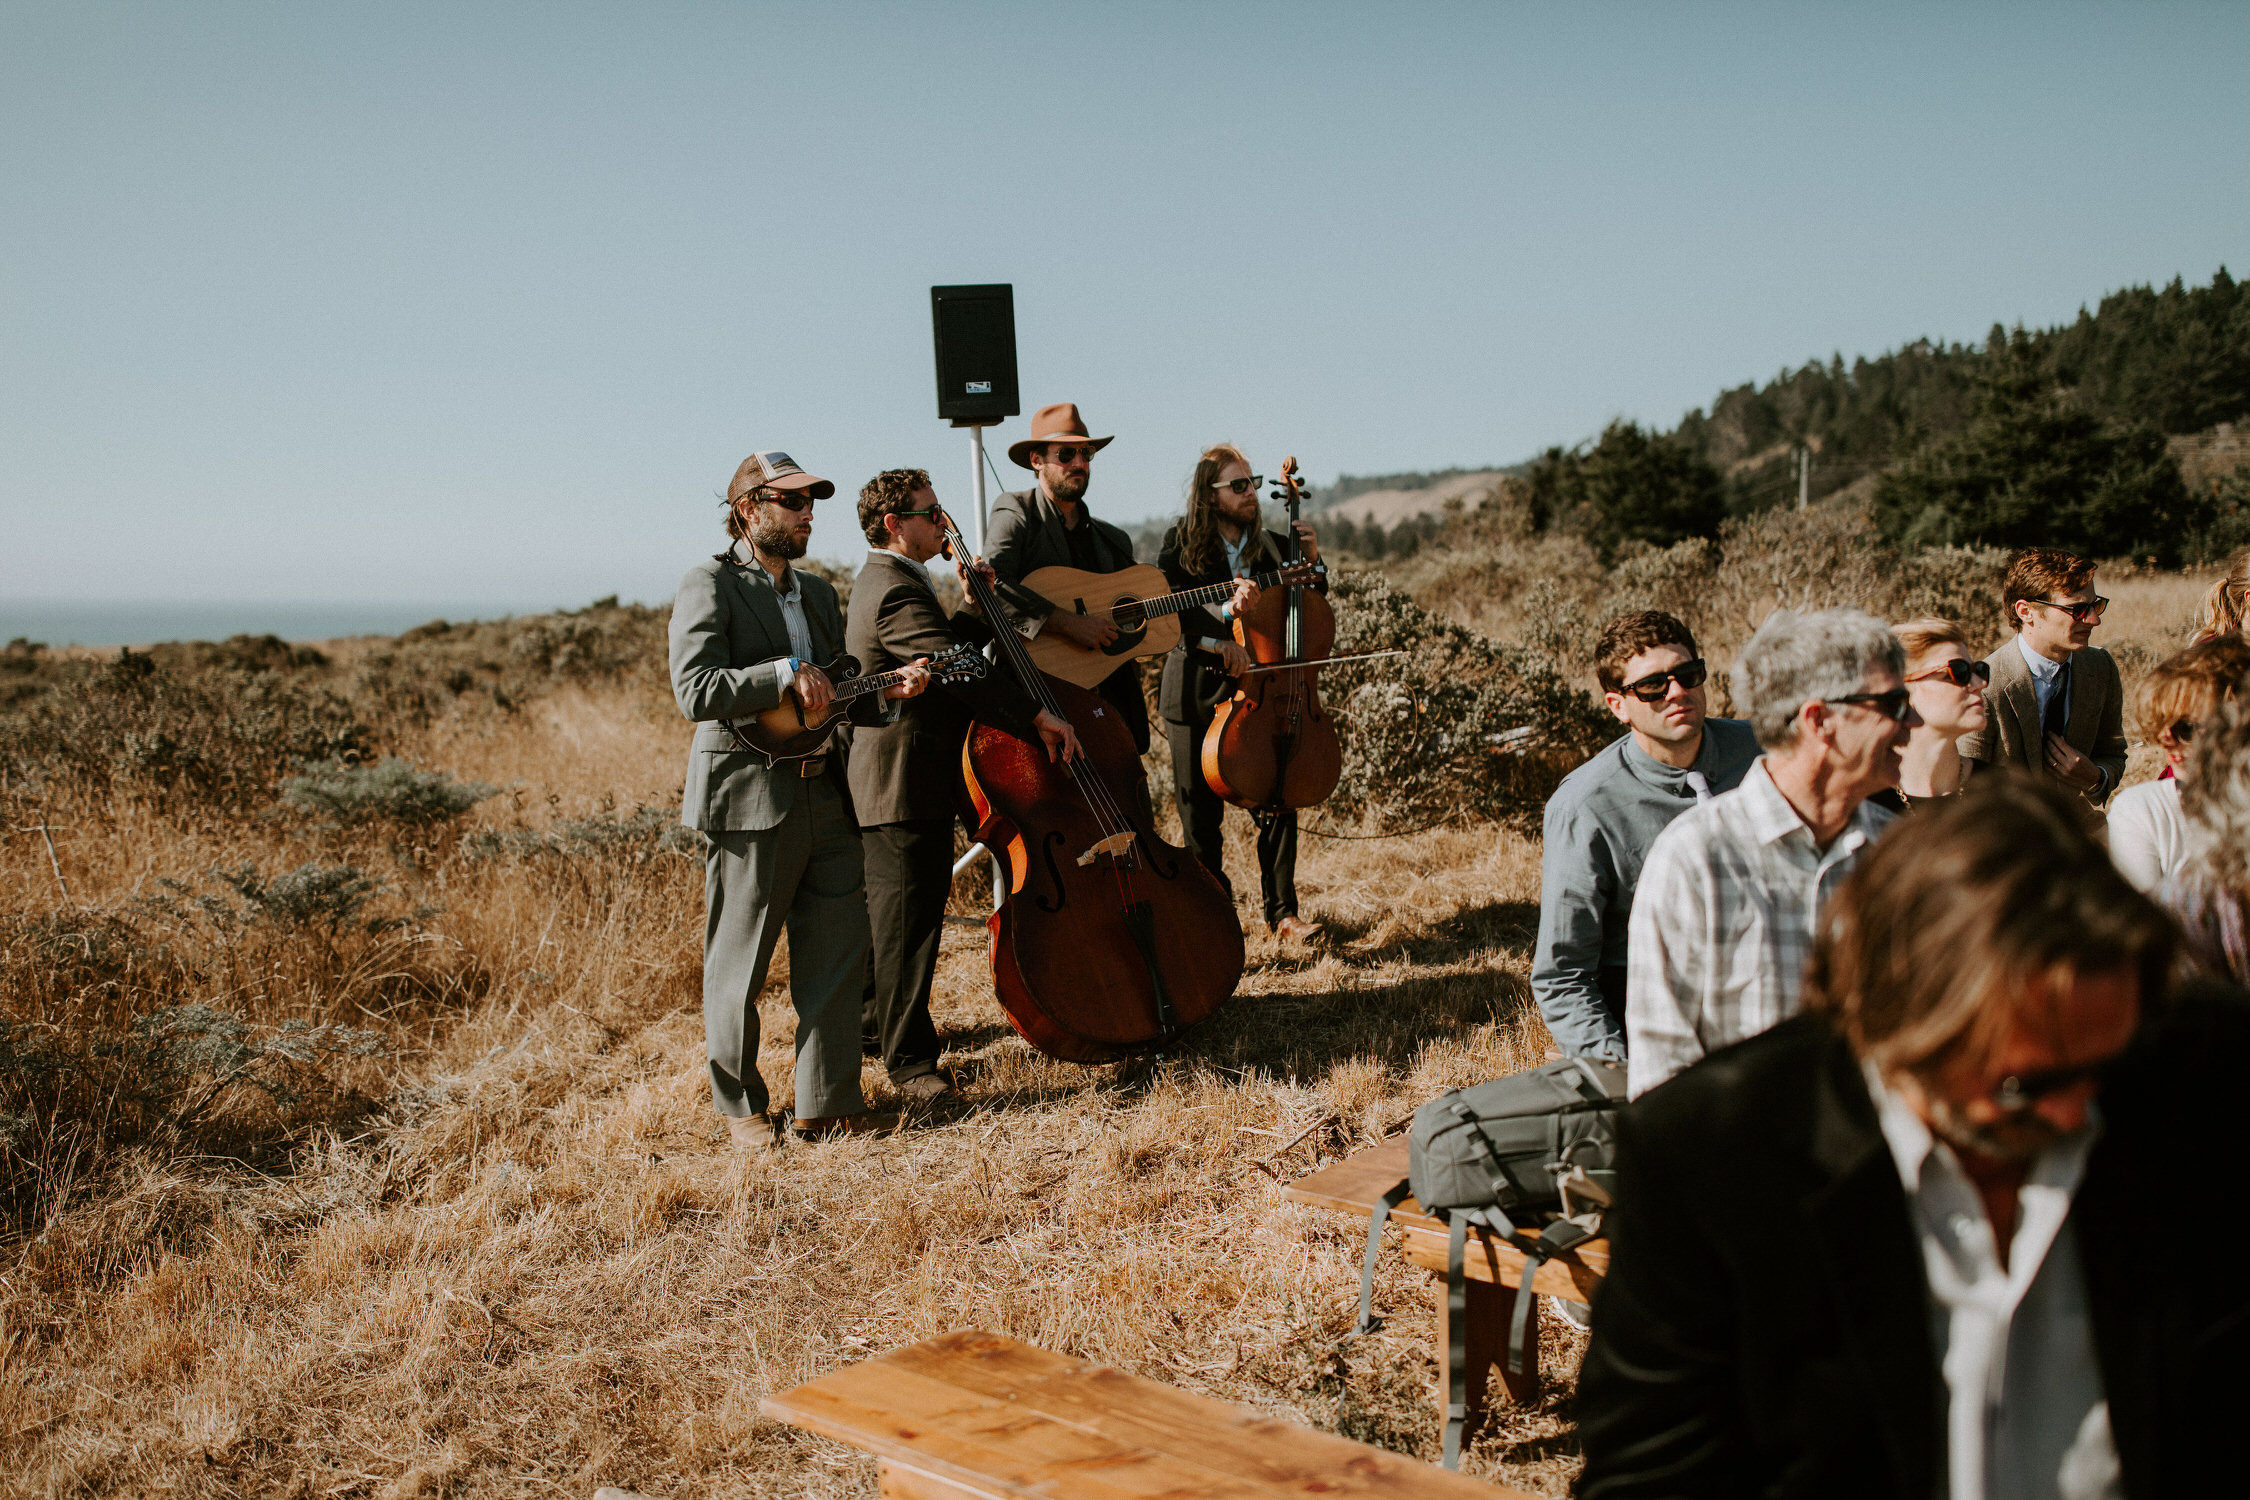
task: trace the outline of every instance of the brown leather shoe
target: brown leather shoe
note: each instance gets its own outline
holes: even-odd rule
[[[916,1076],[893,1085],[904,1099],[916,1102],[931,1102],[955,1093],[956,1089],[951,1081],[942,1073],[931,1073]]]
[[[763,1114],[755,1114],[744,1117],[727,1117],[727,1129],[734,1149],[746,1152],[761,1152],[774,1149],[779,1143],[778,1133],[770,1116]]]
[[[1282,918],[1272,929],[1277,939],[1284,942],[1295,941],[1309,941],[1324,931],[1323,924],[1305,920],[1293,914]]]
[[[792,1122],[792,1132],[798,1139],[809,1141],[825,1140],[868,1133],[881,1129],[890,1122],[871,1113],[863,1112],[854,1115],[798,1119]]]

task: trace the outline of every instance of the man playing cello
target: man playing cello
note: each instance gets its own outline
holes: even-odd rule
[[[1183,614],[1181,640],[1166,656],[1160,681],[1160,709],[1171,747],[1175,790],[1188,849],[1232,892],[1222,868],[1222,801],[1202,774],[1201,748],[1217,709],[1234,691],[1236,678],[1251,664],[1247,651],[1233,639],[1225,621],[1253,606],[1259,592],[1245,574],[1282,567],[1289,538],[1261,525],[1258,477],[1238,448],[1223,443],[1206,450],[1195,467],[1183,519],[1166,532],[1158,562],[1174,591],[1237,579],[1237,594],[1216,613],[1200,608]],[[1283,941],[1310,939],[1322,926],[1299,917],[1294,878],[1298,830],[1294,808],[1253,810],[1266,925]],[[1304,560],[1318,563],[1318,541],[1309,523],[1299,521],[1295,529]],[[1325,592],[1325,577],[1313,585]]]

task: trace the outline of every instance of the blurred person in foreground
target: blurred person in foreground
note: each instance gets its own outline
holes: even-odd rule
[[[2245,637],[2245,609],[2250,606],[2250,549],[2235,554],[2225,574],[2210,588],[2202,604],[2191,644],[2198,644],[2224,637]]]
[[[1865,799],[1898,782],[1902,750],[1919,721],[1902,678],[1903,649],[1886,624],[1854,609],[1811,612],[1775,611],[1745,645],[1736,664],[1732,685],[1764,752],[1737,788],[1684,812],[1657,837],[1644,866],[1629,922],[1627,1005],[1628,1087],[1637,1096],[1718,1048],[1763,1030],[1797,1012],[1800,981],[1820,906],[1893,815]]]
[[[2239,691],[2219,704],[2197,727],[2179,779],[2179,797],[2189,854],[2158,890],[2158,900],[2170,909],[2185,931],[2189,956],[2212,975],[2250,985],[2250,697]]]
[[[2165,759],[2160,777],[2129,787],[2117,794],[2108,811],[2108,837],[2112,858],[2137,889],[2152,893],[2181,867],[2199,840],[2183,814],[2182,791],[2193,735],[2219,704],[2233,695],[2250,667],[2250,643],[2237,634],[2215,637],[2175,654],[2153,669],[2140,687],[2138,725],[2142,740],[2157,747]]]
[[[1960,755],[1981,767],[2011,766],[2052,776],[2099,808],[2120,784],[2129,748],[2123,730],[2123,690],[2119,670],[2108,652],[2089,644],[2109,602],[2094,590],[2094,565],[2082,556],[2036,547],[2015,553],[2004,577],[2001,603],[2017,635],[1985,659],[1991,672],[1987,726],[1962,737]]]
[[[1627,926],[1643,865],[1655,838],[1686,809],[1737,787],[1759,752],[1749,723],[1707,716],[1706,668],[1690,628],[1669,613],[1645,609],[1610,620],[1596,641],[1594,668],[1605,705],[1628,731],[1564,778],[1545,806],[1539,928],[1532,975],[1532,992],[1561,1052],[1623,1065],[1626,1055]]]
[[[1904,748],[1898,786],[1874,793],[1869,800],[1895,813],[1905,812],[1912,803],[1958,794],[1966,772],[1957,744],[1964,735],[1987,726],[1984,692],[1992,674],[1989,665],[1972,657],[1960,626],[1946,620],[1928,616],[1892,626],[1906,658],[1903,679],[1920,722]]]
[[[2197,1495],[2230,1491],[2250,1384],[2250,1296],[2238,1268],[2250,1222],[2250,1120],[2237,1103],[2242,1058],[2250,1051],[2250,995],[2200,980],[2166,994],[2175,937],[2168,919],[2114,870],[2068,790],[2015,772],[1975,778],[1965,795],[1919,807],[1864,861],[1827,912],[1805,981],[1806,1014],[1707,1059],[1621,1114],[1610,1271],[1596,1298],[1577,1400],[1584,1496],[1947,1497],[1958,1500]]]
[[[744,459],[727,488],[726,524],[730,547],[690,568],[678,588],[669,625],[669,669],[679,709],[694,724],[681,821],[707,835],[703,1001],[713,1098],[737,1150],[764,1151],[779,1139],[759,1065],[758,998],[783,927],[790,937],[790,990],[797,1017],[794,1068],[795,1129],[808,1136],[850,1131],[866,1113],[860,1085],[859,1023],[869,930],[861,837],[845,772],[845,742],[821,755],[773,764],[734,743],[724,721],[756,715],[793,696],[808,719],[828,709],[834,687],[820,665],[843,653],[846,632],[833,585],[791,564],[806,554],[815,502],[833,495],[833,483],[807,473],[785,452],[767,450]],[[927,683],[927,670],[917,661],[894,686],[853,700],[849,716],[858,723],[883,724],[896,711],[885,702],[919,695]]]

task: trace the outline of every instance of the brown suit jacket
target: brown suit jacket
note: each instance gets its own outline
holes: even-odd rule
[[[861,827],[950,816],[966,804],[960,792],[962,746],[973,719],[1031,739],[1037,707],[1005,665],[994,664],[983,678],[964,683],[934,684],[921,696],[900,702],[898,719],[884,726],[855,726],[848,765],[853,802]],[[847,648],[866,673],[884,672],[919,657],[936,655],[964,641],[990,640],[990,632],[975,614],[948,616],[933,589],[906,561],[887,551],[872,552],[853,586],[847,625]]]
[[[1964,758],[1989,766],[2012,766],[2045,774],[2043,740],[2034,681],[2015,638],[2011,638],[1985,659],[1993,671],[1987,695],[1988,728],[1963,737],[1958,746]],[[2100,798],[2088,797],[2097,807],[2115,792],[2124,772],[2129,747],[2122,726],[2123,693],[2120,673],[2110,654],[2090,645],[2073,658],[2070,709],[2064,739],[2108,773]]]

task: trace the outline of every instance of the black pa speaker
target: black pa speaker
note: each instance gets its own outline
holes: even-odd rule
[[[939,417],[961,425],[994,423],[1020,413],[1011,284],[932,286],[931,293]]]

